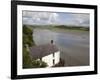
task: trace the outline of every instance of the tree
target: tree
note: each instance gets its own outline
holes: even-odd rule
[[[27,26],[25,24],[23,27],[23,68],[36,68],[47,67],[47,63],[43,62],[44,61],[35,60],[30,57],[30,54],[28,50],[27,52],[27,48],[26,45],[28,45],[28,47],[34,46],[35,44],[33,40],[32,33],[33,35],[33,30]]]
[[[30,28],[24,25],[23,28],[23,46],[25,47],[26,44],[30,47],[36,44],[34,42],[33,40],[32,33],[33,35],[33,30]]]
[[[24,46],[23,51],[23,68],[31,68],[32,66],[32,61],[30,57],[29,53]]]

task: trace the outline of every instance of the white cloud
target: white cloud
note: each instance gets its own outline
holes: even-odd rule
[[[88,26],[89,26],[89,21],[90,17],[89,14],[72,14],[79,25]]]
[[[59,19],[59,15],[56,13],[51,13],[49,17],[48,23],[57,23],[58,19]]]
[[[89,14],[79,13],[62,13],[48,12],[44,12],[36,11],[38,12],[34,11],[36,12],[32,11],[23,11],[23,23],[28,24],[41,24],[39,25],[44,24],[60,24],[64,25],[64,24],[68,25],[72,25],[81,26],[79,25],[84,26],[89,26]],[[63,20],[65,21],[62,21]]]
[[[59,15],[57,13],[43,12],[35,12],[27,11],[23,11],[23,17],[31,17],[33,20],[33,22],[43,22],[43,21],[47,23],[52,23],[57,22],[58,18]],[[23,20],[24,20],[24,19],[23,18]]]

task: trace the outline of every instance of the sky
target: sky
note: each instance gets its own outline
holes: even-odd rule
[[[68,25],[83,26],[89,26],[90,21],[89,18],[90,20],[90,15],[87,13],[74,13],[60,12],[46,12],[32,11],[24,11],[23,10],[22,15],[23,24],[34,25]]]

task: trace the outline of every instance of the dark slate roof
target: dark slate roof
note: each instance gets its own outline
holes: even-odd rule
[[[58,51],[58,49],[55,45],[51,44],[46,44],[44,45],[34,46],[30,48],[30,54],[32,58],[36,59],[41,58],[50,54]]]

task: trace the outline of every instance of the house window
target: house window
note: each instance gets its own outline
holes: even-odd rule
[[[53,58],[53,66],[55,64],[55,60]]]

